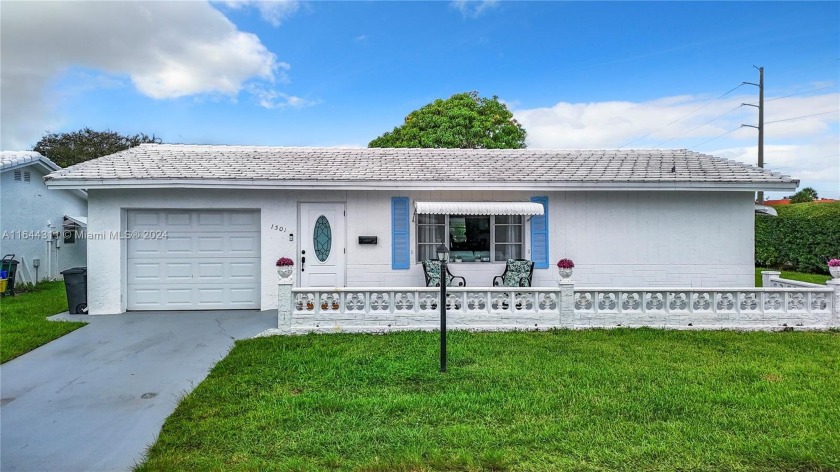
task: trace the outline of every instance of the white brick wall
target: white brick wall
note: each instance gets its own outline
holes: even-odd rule
[[[408,196],[413,201],[528,201],[532,195],[549,195],[550,261],[571,257],[577,265],[574,277],[579,286],[718,286],[753,286],[753,217],[752,194],[748,192],[533,192],[446,191],[420,192],[232,190],[184,189],[121,189],[117,190],[92,190],[89,195],[89,232],[125,231],[125,210],[138,208],[185,209],[225,208],[259,209],[261,213],[262,290],[260,307],[265,310],[277,308],[277,291],[274,261],[281,256],[292,257],[299,271],[299,238],[311,237],[311,230],[298,228],[297,208],[300,202],[346,202],[347,286],[422,286],[424,282],[421,266],[413,260],[409,270],[391,271],[391,196]],[[124,245],[120,240],[88,240],[89,304],[92,315],[125,312]],[[504,272],[504,263],[452,264],[452,272],[465,277],[469,286],[490,286],[493,277]],[[534,286],[557,286],[556,268],[534,270]],[[358,245],[358,236],[378,236],[378,245]],[[412,245],[416,244],[415,226],[412,222]],[[272,225],[283,227],[286,231],[272,230]],[[526,236],[526,254],[530,257],[528,240]],[[289,241],[289,234],[295,234],[295,241]]]

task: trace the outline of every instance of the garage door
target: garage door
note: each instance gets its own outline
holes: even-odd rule
[[[127,228],[131,237],[127,240],[127,309],[132,310],[192,310],[215,309],[260,309],[260,293],[259,260],[260,248],[259,211],[228,211],[201,210],[187,211],[161,210],[132,210],[127,213]]]

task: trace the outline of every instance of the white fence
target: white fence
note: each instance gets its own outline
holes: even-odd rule
[[[558,287],[513,288],[451,287],[447,289],[447,326],[452,329],[491,330],[616,327],[620,326],[639,327],[644,326],[681,329],[780,329],[785,328],[822,329],[840,326],[840,280],[829,281],[827,285],[806,284],[779,278],[777,272],[764,273],[764,288],[576,288],[571,281],[561,282]],[[338,332],[381,332],[401,330],[433,330],[440,326],[440,289],[423,287],[361,288],[292,288],[292,280],[284,279],[280,283],[277,333]]]
[[[824,286],[820,288],[759,288],[743,289],[721,288],[665,288],[575,289],[575,312],[574,327],[649,326],[675,328],[709,328],[770,329],[790,327],[826,328],[834,326],[833,300],[834,290]]]
[[[434,329],[439,326],[440,314],[440,288],[348,288],[324,290],[314,289],[293,289],[292,306],[286,319],[281,312],[280,323],[293,332],[310,331],[372,331]],[[562,290],[557,288],[524,288],[512,290],[508,288],[485,288],[449,287],[446,300],[448,326],[457,329],[503,330],[508,329],[544,329],[561,326],[562,312]],[[571,284],[566,295],[566,300],[571,301]],[[567,316],[571,316],[571,307],[567,307]]]

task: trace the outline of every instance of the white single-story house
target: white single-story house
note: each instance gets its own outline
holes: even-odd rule
[[[556,286],[558,258],[571,258],[576,264],[574,280],[582,286],[630,286],[739,287],[754,286],[754,192],[758,190],[794,190],[799,181],[776,173],[712,156],[684,150],[528,150],[307,148],[147,144],[51,173],[47,178],[49,188],[88,191],[88,303],[91,314],[120,313],[129,310],[268,309],[277,308],[276,259],[287,256],[295,261],[297,287],[393,287],[425,285],[421,259],[434,257],[434,247],[441,242],[450,246],[453,274],[465,277],[468,286],[490,286],[493,278],[503,272],[508,257],[535,260],[533,286]]]
[[[82,189],[63,189],[59,191],[51,191],[45,186],[44,177],[51,172],[61,169],[57,164],[36,151],[1,151],[0,156],[0,255],[12,254],[19,263],[16,276],[16,283],[30,283],[60,277],[61,270],[86,264],[86,240],[76,237],[86,224],[87,206],[87,193]]]

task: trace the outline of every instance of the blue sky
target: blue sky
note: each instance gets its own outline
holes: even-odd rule
[[[528,146],[542,148],[685,147],[755,164],[755,129],[739,128],[741,123],[756,124],[756,109],[738,105],[757,100],[757,88],[740,82],[759,80],[753,64],[766,67],[766,167],[794,175],[826,197],[840,198],[840,98],[840,3],[834,2],[655,2],[567,3],[545,2],[197,2],[65,2],[58,4],[2,2],[3,149],[28,148],[46,131],[68,131],[83,127],[155,134],[167,142],[307,146],[361,145],[399,124],[407,113],[435,99],[470,90],[505,101],[529,133]],[[33,41],[31,31],[53,32]]]

